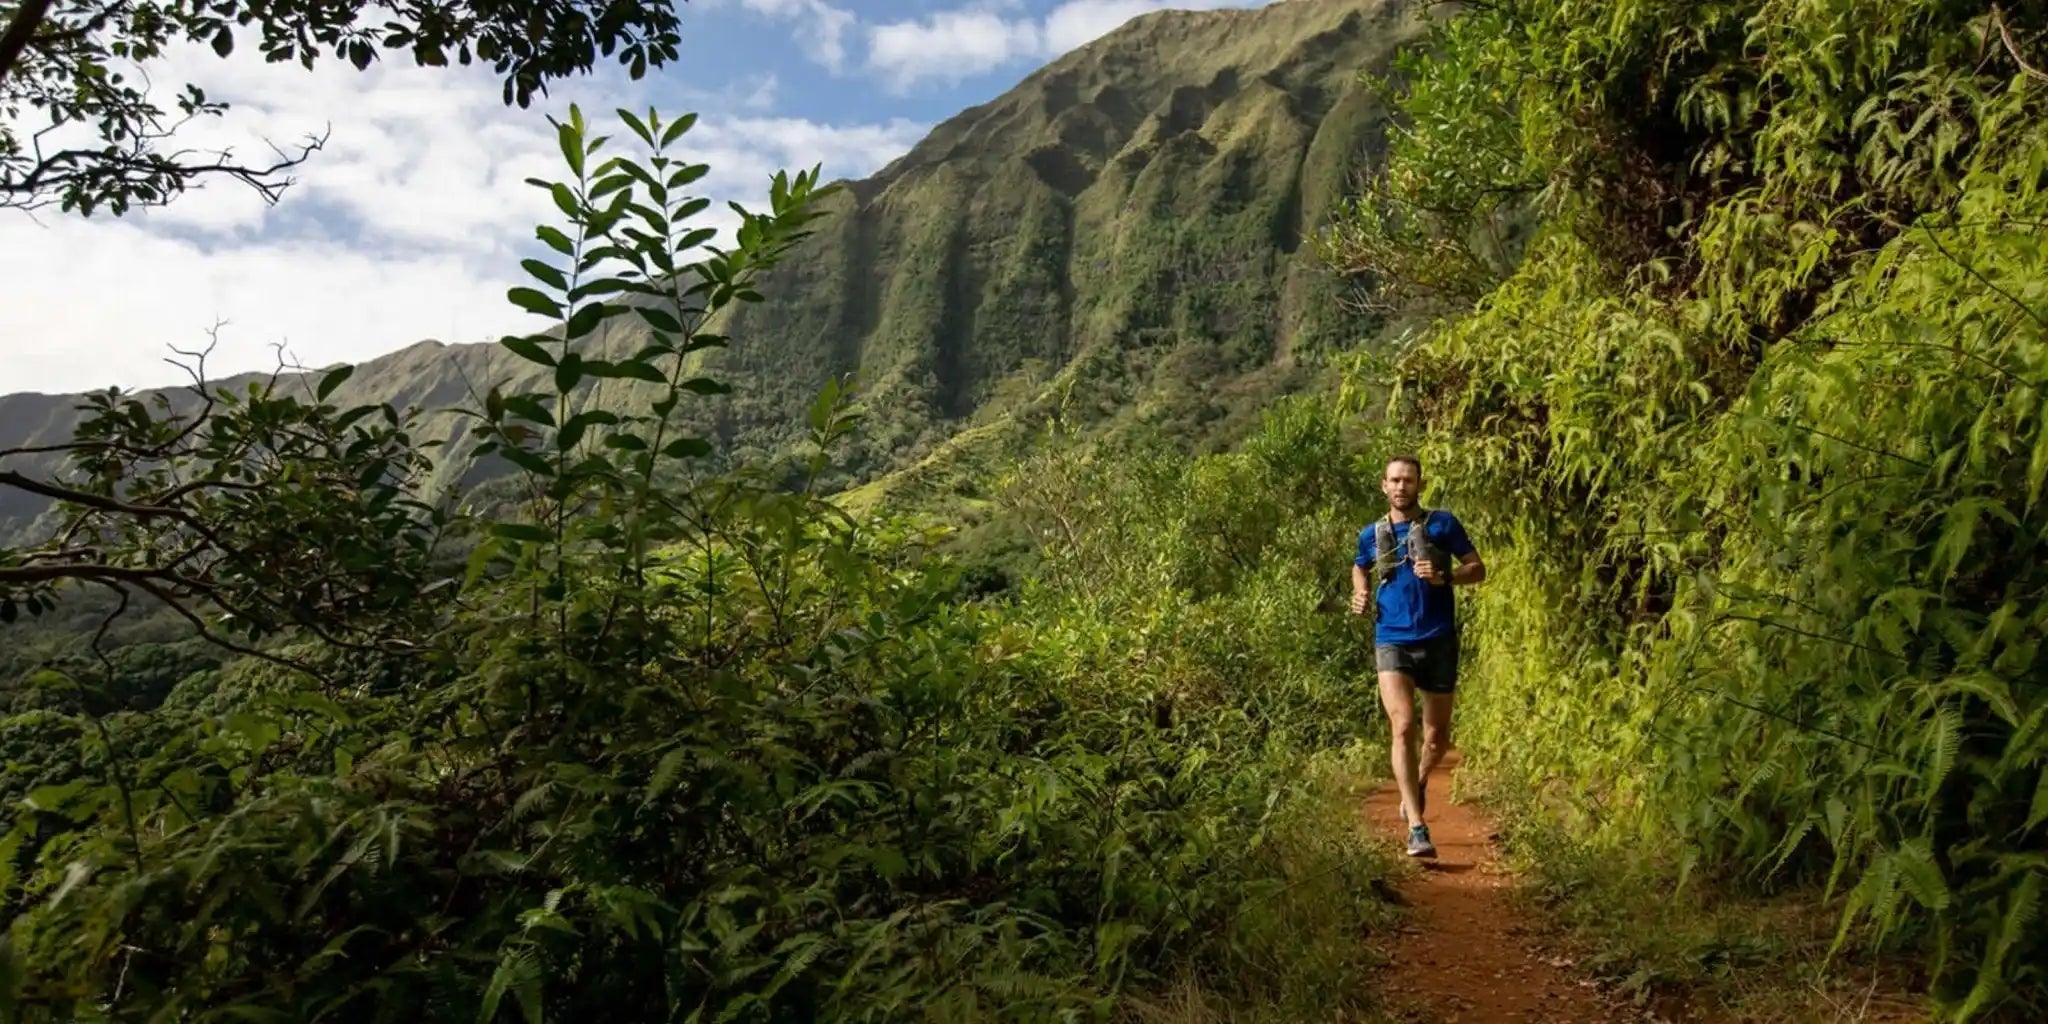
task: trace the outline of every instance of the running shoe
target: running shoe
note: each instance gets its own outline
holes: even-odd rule
[[[1438,852],[1432,843],[1427,825],[1415,825],[1410,827],[1407,845],[1407,855],[1411,857],[1434,858]]]

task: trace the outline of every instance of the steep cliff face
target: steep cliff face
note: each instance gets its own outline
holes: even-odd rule
[[[1226,430],[1264,396],[1292,385],[1299,354],[1354,345],[1367,328],[1344,312],[1337,287],[1303,244],[1359,170],[1375,165],[1384,115],[1358,81],[1361,71],[1383,69],[1416,25],[1405,5],[1374,0],[1285,0],[1257,10],[1152,13],[1040,69],[1003,96],[948,119],[901,159],[838,195],[816,235],[762,283],[767,302],[742,308],[723,329],[733,341],[711,367],[738,390],[689,408],[694,427],[722,439],[724,456],[756,459],[783,451],[801,430],[802,411],[829,378],[854,374],[870,412],[832,485],[853,486],[1016,433],[1054,409],[1081,429],[1149,419],[1191,439]],[[426,434],[459,441],[464,421],[439,411],[497,383],[528,381],[531,368],[491,345],[420,344],[363,364],[336,401],[388,401],[429,411]],[[62,440],[74,429],[73,399],[40,395],[0,396],[0,448]],[[20,529],[42,504],[0,487],[0,538]],[[473,483],[492,472],[447,469],[442,485]],[[592,342],[602,348],[636,345],[630,330]],[[48,462],[18,457],[13,462],[48,471]],[[630,400],[616,387],[598,403]]]
[[[970,424],[990,424],[1062,385],[1071,410],[1081,384],[1083,415],[1134,411],[1152,398],[1195,431],[1217,411],[1203,407],[1246,376],[1291,363],[1297,352],[1351,345],[1362,331],[1303,242],[1360,168],[1373,164],[1383,124],[1380,110],[1358,81],[1361,70],[1382,68],[1411,31],[1411,18],[1396,6],[1358,0],[1288,0],[1254,11],[1166,12],[1144,17],[1034,73],[999,99],[953,117],[893,165],[849,190],[836,215],[767,289],[776,299],[740,313],[725,364],[747,383],[733,410],[736,442],[770,449],[828,373],[857,373],[876,409],[851,464],[864,477],[913,464]]]

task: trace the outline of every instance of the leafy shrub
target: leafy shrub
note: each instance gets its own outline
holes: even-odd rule
[[[1582,844],[1739,893],[1808,888],[1840,901],[1840,948],[1924,950],[1932,989],[1957,1019],[2048,1006],[2039,912],[2048,873],[2048,695],[2038,662],[2042,489],[2048,466],[2039,399],[2048,361],[2048,277],[2043,274],[2044,83],[2024,54],[2042,38],[2041,9],[1767,0],[1743,3],[1626,3],[1596,17],[1582,5],[1499,3],[1456,20],[1409,94],[1411,144],[1399,149],[1388,179],[1423,183],[1363,220],[1328,241],[1360,270],[1395,278],[1437,271],[1388,258],[1384,245],[1406,204],[1481,190],[1496,167],[1544,185],[1534,204],[1548,217],[1521,265],[1406,353],[1398,415],[1428,431],[1427,457],[1498,551],[1496,581],[1471,606],[1483,649],[1463,735],[1493,794],[1546,813]]]

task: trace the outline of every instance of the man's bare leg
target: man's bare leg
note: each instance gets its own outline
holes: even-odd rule
[[[1417,781],[1418,801],[1422,790],[1452,744],[1451,725],[1455,694],[1420,691],[1423,701],[1422,746]]]
[[[1414,687],[1410,676],[1399,672],[1380,672],[1378,676],[1381,699],[1389,722],[1391,759],[1394,778],[1402,799],[1403,818],[1411,825],[1423,824],[1423,817],[1415,811],[1422,806],[1420,799],[1420,778],[1417,759],[1418,731],[1414,703]]]

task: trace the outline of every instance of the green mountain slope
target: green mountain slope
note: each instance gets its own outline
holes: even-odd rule
[[[1382,69],[1416,27],[1403,5],[1372,0],[1285,0],[1257,10],[1149,14],[1037,71],[999,99],[954,116],[893,164],[841,192],[815,236],[762,283],[767,302],[743,308],[723,329],[733,341],[711,368],[738,390],[688,411],[729,457],[759,461],[785,451],[816,391],[833,376],[854,375],[869,413],[830,487],[851,487],[906,468],[942,465],[967,453],[1004,449],[1054,412],[1083,431],[1149,420],[1192,442],[1231,435],[1263,398],[1301,383],[1301,355],[1353,344],[1368,328],[1344,311],[1336,284],[1302,245],[1359,167],[1375,163],[1384,113],[1358,82],[1360,71]],[[336,399],[443,408],[496,383],[526,379],[534,369],[490,345],[421,344],[363,364]],[[62,440],[76,423],[66,399],[19,394],[0,398],[0,448]],[[20,529],[40,504],[0,490],[0,538]],[[463,420],[440,413],[426,418],[427,434],[460,441]],[[605,349],[638,346],[624,330],[591,343]],[[440,484],[470,484],[494,471],[484,466],[460,481],[450,466]]]

